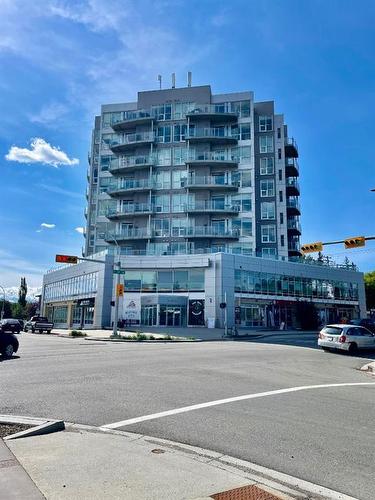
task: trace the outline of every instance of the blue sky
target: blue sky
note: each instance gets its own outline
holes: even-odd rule
[[[93,116],[99,112],[101,103],[135,100],[137,90],[157,89],[157,74],[162,74],[168,86],[171,72],[176,72],[177,86],[185,86],[187,70],[193,71],[193,85],[211,84],[214,92],[253,90],[257,101],[275,99],[277,111],[285,114],[290,133],[299,142],[300,158],[303,242],[338,239],[346,236],[374,234],[375,194],[368,190],[375,185],[373,148],[375,96],[375,5],[374,1],[324,0],[214,0],[111,0],[57,1],[0,0],[0,162],[1,180],[0,219],[2,230],[0,245],[0,284],[7,286],[17,285],[24,274],[31,286],[39,286],[42,272],[53,265],[55,253],[80,253],[84,237],[75,229],[84,226],[84,217],[87,159]],[[346,252],[364,271],[374,269],[375,245],[369,244],[365,250]],[[329,254],[337,254],[338,261],[346,255],[342,247],[330,247]],[[11,158],[25,159],[25,154],[31,162],[21,163]]]

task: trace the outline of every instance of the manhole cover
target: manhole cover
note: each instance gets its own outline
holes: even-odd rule
[[[248,486],[241,487],[212,495],[211,494],[211,498],[218,500],[280,500],[280,497],[276,496],[269,492],[255,485],[250,485]]]

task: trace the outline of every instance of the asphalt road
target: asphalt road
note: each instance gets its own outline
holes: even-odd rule
[[[105,425],[142,416],[221,399],[307,385],[368,382],[375,382],[375,378],[358,371],[367,359],[323,352],[312,348],[315,344],[315,336],[263,338],[255,342],[235,341],[175,344],[115,344],[24,333],[20,338],[19,358],[0,362],[0,413],[63,419],[67,421],[95,425]],[[121,427],[125,430],[169,439],[214,450],[256,463],[362,499],[374,500],[375,443],[374,421],[375,399],[375,384],[304,390],[227,403],[168,416]]]

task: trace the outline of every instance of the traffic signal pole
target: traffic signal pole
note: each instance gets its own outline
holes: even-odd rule
[[[119,291],[120,277],[120,273],[117,273],[116,277],[115,296],[115,308],[114,315],[113,332],[113,336],[116,337],[118,336],[118,320],[119,300]],[[117,262],[118,270],[119,272],[121,269],[121,262],[119,261]]]
[[[371,236],[367,237],[363,236],[355,236],[341,240],[326,242],[316,242],[308,244],[301,245],[301,251],[303,254],[310,253],[318,252],[323,250],[323,246],[339,244],[344,243],[346,249],[361,247],[365,246],[365,242],[369,240],[375,240],[375,236]]]

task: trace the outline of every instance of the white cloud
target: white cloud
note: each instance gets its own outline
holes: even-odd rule
[[[68,109],[66,105],[59,103],[53,102],[43,106],[38,113],[29,115],[29,120],[33,123],[38,123],[46,125],[52,124],[58,120],[67,113]]]
[[[80,234],[84,234],[85,230],[85,228],[83,227],[76,227],[75,230],[76,231]]]
[[[54,224],[46,223],[44,222],[40,224],[41,228],[52,229],[56,227],[56,225]]]
[[[79,160],[75,158],[69,158],[67,154],[58,147],[54,147],[41,138],[33,138],[30,143],[31,147],[30,149],[24,148],[20,148],[16,146],[12,146],[5,158],[9,161],[15,161],[21,163],[40,163],[57,167],[60,165],[75,165],[79,163]]]

